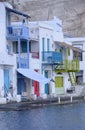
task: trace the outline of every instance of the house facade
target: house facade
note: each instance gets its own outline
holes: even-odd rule
[[[7,18],[8,20],[7,16],[8,18],[7,14],[6,16],[7,12],[6,8],[13,8],[7,3],[0,2],[0,11],[1,9],[0,18],[0,25],[1,29],[0,30],[0,40],[1,38],[0,43],[1,43],[0,52],[0,78],[1,76],[0,81],[0,97],[1,101],[0,99],[1,102],[5,102],[5,98],[7,95],[7,94],[11,92],[11,94],[16,95],[17,93],[17,89],[16,85],[17,87],[16,71],[15,72],[16,68],[16,56],[8,51],[10,50],[9,45],[11,43],[8,43],[7,39],[6,35],[7,37],[7,26],[8,22]]]
[[[83,37],[75,37],[71,38],[66,38],[67,40],[71,42],[73,46],[81,49],[82,51],[82,52],[78,54],[78,58],[80,62],[80,70],[77,74],[76,72],[76,80],[78,85],[83,85],[85,82],[85,72],[84,68],[85,64],[85,51],[84,53],[85,47],[85,38]],[[74,52],[74,56],[75,58],[75,54]]]
[[[55,96],[59,94],[64,94],[68,91],[66,90],[69,89],[72,87],[76,86],[76,80],[75,73],[79,71],[79,61],[77,60],[77,56],[74,60],[73,55],[74,50],[77,53],[81,52],[81,50],[74,47],[73,47],[71,42],[69,42],[65,41],[64,36],[63,38],[62,23],[58,18],[54,17],[55,18],[51,21],[44,21],[30,22],[29,25],[29,31],[30,47],[30,51],[31,55],[29,65],[30,63],[30,68],[36,70],[44,76],[48,78],[53,79],[48,83],[50,84],[41,85],[43,84],[38,84],[38,90],[39,96],[45,95],[43,96],[48,96],[50,95]],[[33,86],[35,89],[35,84]]]
[[[1,80],[0,92],[0,96],[5,99],[10,93],[13,98],[20,96],[23,98],[28,98],[26,99],[32,98],[36,99],[38,97],[46,98],[49,96],[56,96],[59,94],[64,94],[68,91],[66,90],[69,89],[73,86],[73,88],[76,84],[75,72],[79,72],[79,61],[77,58],[77,54],[74,60],[73,53],[74,51],[78,53],[82,50],[74,47],[73,47],[71,42],[68,42],[64,40],[62,28],[62,23],[58,18],[54,17],[54,19],[50,21],[44,21],[28,22],[30,16],[23,13],[13,9],[12,6],[5,2],[0,2],[0,8],[2,12],[0,16],[0,22],[1,28],[0,35],[1,41],[4,43],[1,45],[0,52],[0,71],[1,77],[0,82]],[[15,16],[20,18],[22,22],[13,22],[13,16]]]
[[[0,71],[1,77],[0,81],[1,81],[0,91],[0,95],[6,102],[7,97],[9,97],[9,96],[16,100],[15,98],[19,97],[21,94],[21,97],[25,97],[30,98],[32,94],[33,96],[34,94],[32,88],[31,89],[30,86],[32,87],[33,83],[33,80],[35,80],[34,84],[38,84],[38,82],[42,83],[46,83],[50,81],[44,77],[45,76],[39,75],[36,71],[37,71],[37,67],[36,70],[35,71],[31,68],[29,64],[30,57],[29,50],[30,45],[29,44],[29,36],[28,19],[31,18],[27,15],[23,13],[12,8],[12,6],[6,2],[0,2],[0,8],[2,12],[0,16],[0,22],[1,28],[0,37],[2,42],[3,42],[0,49]],[[19,17],[17,18],[21,19],[21,22],[13,22],[14,18],[15,17]],[[35,91],[35,92],[37,95],[38,96],[40,94]],[[33,62],[35,62],[34,60]]]

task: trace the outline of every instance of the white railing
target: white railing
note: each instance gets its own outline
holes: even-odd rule
[[[39,32],[38,28],[30,28],[29,31],[29,37],[30,39],[34,39],[38,40],[39,38]]]

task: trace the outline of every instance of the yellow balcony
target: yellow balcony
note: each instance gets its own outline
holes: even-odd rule
[[[55,72],[78,72],[80,68],[80,64],[79,60],[64,60],[63,65],[59,65],[59,66],[55,68]]]

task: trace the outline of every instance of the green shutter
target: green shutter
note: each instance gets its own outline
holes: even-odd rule
[[[68,48],[68,56],[70,56],[70,48]]]

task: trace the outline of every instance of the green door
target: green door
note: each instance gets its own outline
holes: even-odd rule
[[[58,76],[55,77],[55,82],[56,94],[64,94],[64,85],[63,76],[58,77],[60,76],[56,77]]]

